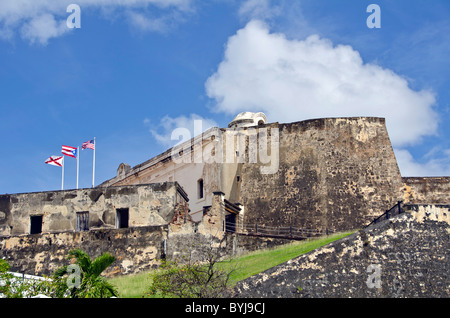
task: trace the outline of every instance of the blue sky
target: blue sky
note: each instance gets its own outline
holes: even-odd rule
[[[81,146],[82,142],[96,137],[96,185],[113,177],[119,164],[125,162],[134,166],[164,151],[171,145],[170,134],[177,127],[193,128],[193,119],[202,119],[206,128],[215,125],[224,127],[241,111],[264,111],[270,121],[290,122],[320,117],[351,116],[384,116],[403,176],[429,176],[450,175],[450,129],[447,124],[450,113],[450,4],[448,0],[420,1],[307,0],[291,1],[249,0],[245,1],[223,0],[136,0],[132,1],[100,0],[0,0],[0,133],[6,141],[0,152],[0,193],[10,193],[57,190],[61,188],[61,169],[43,163],[50,155],[60,155],[62,145]],[[83,150],[80,157],[80,187],[90,187],[92,176],[92,150]],[[80,6],[81,28],[67,29],[67,6],[72,3]],[[76,180],[76,160],[66,156],[65,189],[74,188]],[[366,21],[370,14],[366,10],[371,3],[378,4],[381,14],[381,28],[368,28]]]

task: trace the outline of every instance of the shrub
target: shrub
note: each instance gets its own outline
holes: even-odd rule
[[[194,261],[192,250],[199,252],[199,249],[191,249],[180,258],[170,261],[164,260],[159,270],[152,274],[152,283],[147,294],[148,296],[165,297],[196,298],[214,298],[227,296],[230,290],[229,285],[229,280],[233,269],[226,271],[221,269],[217,266],[220,258],[219,248],[215,248],[211,245],[201,247],[201,257],[197,256]]]

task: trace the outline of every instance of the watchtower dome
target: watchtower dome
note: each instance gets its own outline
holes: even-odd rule
[[[255,112],[257,113],[249,112],[242,112],[237,115],[233,120],[233,121],[229,123],[228,128],[238,128],[245,127],[258,126],[263,125],[267,123],[267,118],[265,114],[261,112]]]

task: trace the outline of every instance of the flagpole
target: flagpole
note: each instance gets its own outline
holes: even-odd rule
[[[62,165],[62,179],[61,190],[65,189],[64,188],[64,158],[63,156]]]
[[[93,157],[93,168],[92,183],[92,187],[94,187],[95,170],[95,155],[96,147],[95,136],[94,138],[94,142]]]
[[[78,146],[77,149],[77,174],[76,185],[76,189],[78,189],[79,181],[79,159],[80,153],[79,149],[80,150]]]

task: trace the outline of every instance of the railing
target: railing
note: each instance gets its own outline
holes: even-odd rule
[[[252,224],[238,225],[231,223],[225,223],[225,231],[227,232],[240,234],[245,235],[273,237],[281,238],[302,239],[313,237],[328,235],[333,232],[327,229],[323,230],[317,229],[309,229],[301,228],[294,226],[280,227],[263,225],[259,224]]]
[[[402,205],[403,201],[398,201],[392,208],[388,210],[384,213],[371,222],[368,226],[381,222],[381,221],[389,219],[404,212]]]
[[[44,280],[51,281],[51,279],[49,278],[38,276],[14,272],[6,272],[0,276],[0,288],[7,284],[11,284],[9,287],[10,290],[15,293],[23,282],[29,280]],[[39,294],[35,296],[29,296],[32,298],[49,298],[47,295]],[[28,297],[29,291],[25,289],[22,293],[22,297]],[[6,296],[4,294],[0,293],[0,298],[5,298]]]
[[[23,281],[28,280],[48,280],[50,279],[41,276],[31,275],[22,273],[14,272],[6,272],[6,273],[11,275],[15,280],[19,280]]]

